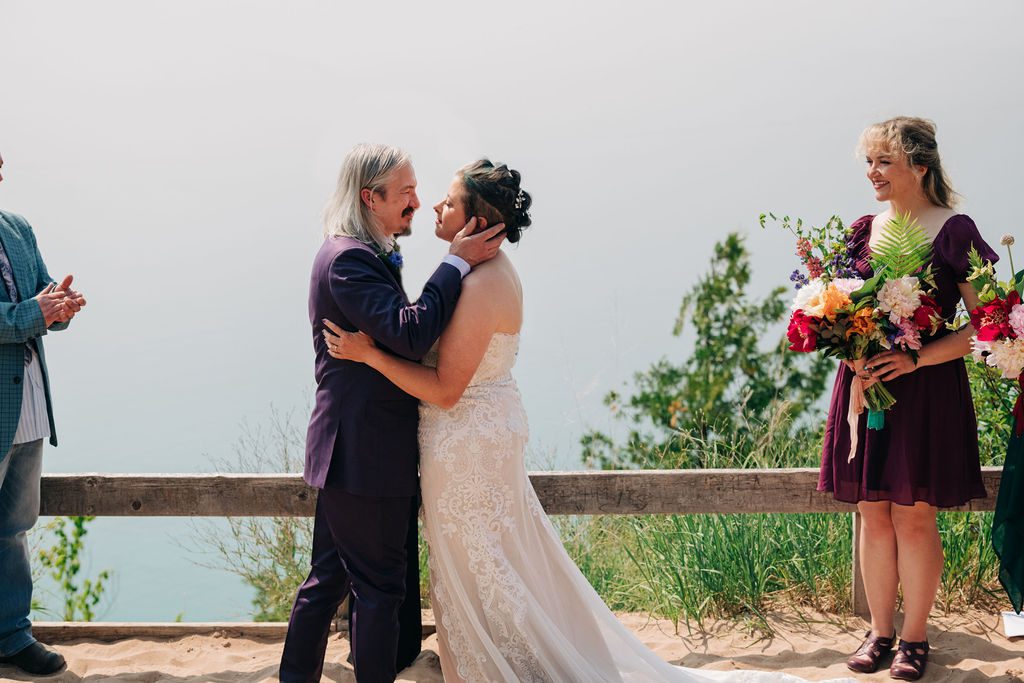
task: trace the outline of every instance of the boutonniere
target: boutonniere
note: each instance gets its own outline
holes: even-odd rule
[[[387,248],[383,248],[378,251],[377,256],[386,262],[391,264],[396,269],[401,270],[403,263],[403,258],[400,252],[400,247],[395,239],[392,239]]]

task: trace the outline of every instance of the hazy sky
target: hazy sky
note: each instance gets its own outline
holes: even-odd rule
[[[259,424],[275,405],[304,423],[312,384],[312,356],[306,302],[310,262],[321,240],[319,215],[347,149],[362,140],[397,144],[412,153],[424,204],[404,245],[407,287],[414,296],[447,247],[433,238],[431,205],[443,194],[455,168],[484,154],[519,169],[534,200],[534,224],[511,254],[525,284],[526,316],[517,374],[531,420],[533,457],[568,469],[578,462],[578,437],[587,427],[610,427],[601,396],[663,355],[679,359],[689,346],[669,335],[682,294],[706,268],[713,243],[732,229],[747,233],[758,288],[781,284],[795,265],[791,240],[780,232],[761,233],[756,216],[767,209],[820,221],[837,212],[848,220],[878,210],[853,148],[863,126],[898,113],[935,119],[944,161],[968,211],[989,239],[1017,230],[1020,175],[1024,4],[1014,0],[977,3],[927,1],[867,4],[860,2],[396,2],[37,2],[0,0],[0,149],[5,161],[0,206],[29,218],[53,277],[72,271],[90,304],[69,330],[46,338],[61,447],[46,452],[46,471],[164,472],[210,470],[210,457],[228,457],[245,420]],[[123,541],[117,554],[93,559],[122,573],[120,617],[135,618],[147,600],[134,584]],[[95,554],[112,538],[140,537],[171,522],[97,521]],[[226,611],[222,604],[190,587],[180,589],[187,619]],[[166,569],[183,559],[148,559]],[[181,609],[168,609],[149,618],[170,618]]]

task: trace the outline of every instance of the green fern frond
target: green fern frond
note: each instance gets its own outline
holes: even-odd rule
[[[904,277],[915,273],[929,265],[932,258],[932,239],[909,214],[901,214],[891,219],[886,225],[879,243],[872,248],[871,264],[876,275],[884,272],[886,279]]]

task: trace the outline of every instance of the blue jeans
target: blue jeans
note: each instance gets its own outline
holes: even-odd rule
[[[0,578],[0,656],[10,656],[34,643],[29,617],[33,587],[28,546],[26,535],[38,519],[40,507],[40,490],[43,444],[41,439],[25,443],[13,445],[0,462]]]

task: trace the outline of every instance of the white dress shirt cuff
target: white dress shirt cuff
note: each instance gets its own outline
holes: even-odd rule
[[[463,278],[471,272],[471,266],[462,258],[452,254],[448,254],[443,258],[442,262],[447,263],[457,268]]]

